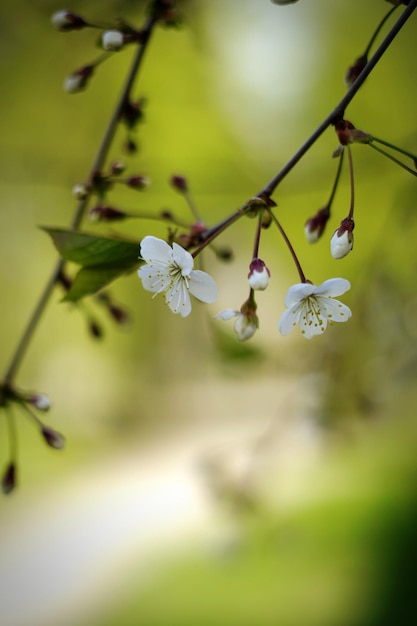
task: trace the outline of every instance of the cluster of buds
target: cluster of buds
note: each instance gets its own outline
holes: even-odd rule
[[[124,219],[128,217],[137,217],[136,215],[110,206],[105,203],[105,199],[108,192],[113,188],[115,184],[122,184],[131,189],[142,191],[146,189],[150,183],[149,178],[143,175],[134,175],[121,178],[121,174],[125,171],[125,165],[121,160],[116,160],[111,164],[109,174],[103,174],[100,172],[95,172],[90,183],[78,183],[74,186],[72,191],[75,198],[79,201],[83,201],[91,195],[97,196],[99,200],[98,204],[90,210],[89,215],[90,220],[95,221],[116,221]]]
[[[90,28],[98,29],[102,31],[100,43],[105,53],[111,53],[120,51],[128,44],[134,43],[141,44],[143,41],[143,35],[142,31],[134,29],[130,25],[119,19],[115,23],[114,27],[109,29],[104,29],[100,26],[69,10],[63,9],[54,13],[51,18],[52,25],[60,32],[66,32]],[[69,93],[74,94],[84,90],[98,65],[103,61],[105,57],[99,57],[97,60],[78,69],[71,73],[66,79],[64,83],[64,90]]]
[[[43,440],[50,447],[56,450],[60,450],[64,447],[65,441],[63,435],[44,423],[38,414],[49,411],[51,404],[49,397],[43,393],[29,393],[18,391],[10,386],[4,385],[0,391],[1,407],[5,410],[10,426],[9,437],[10,451],[10,459],[7,464],[1,480],[1,486],[4,494],[8,494],[12,492],[16,486],[17,482],[17,453],[16,430],[14,424],[14,416],[11,412],[11,406],[14,405],[20,407],[24,413],[36,425]]]

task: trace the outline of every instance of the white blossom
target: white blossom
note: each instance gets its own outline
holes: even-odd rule
[[[186,317],[191,313],[191,302],[189,294],[206,303],[212,303],[217,299],[218,291],[215,281],[205,272],[193,269],[194,260],[191,254],[176,243],[171,246],[165,241],[153,236],[147,236],[141,241],[140,255],[147,262],[137,271],[145,290],[155,293],[154,297],[159,294],[165,294],[165,301],[173,313]]]
[[[278,327],[281,334],[285,335],[291,332],[295,326],[299,324],[301,332],[305,338],[309,339],[324,332],[328,324],[335,322],[346,322],[351,316],[351,310],[344,304],[334,298],[341,295],[350,289],[350,283],[344,278],[334,278],[325,281],[319,287],[309,283],[301,283],[291,286],[286,296],[285,303],[287,309],[280,318]]]

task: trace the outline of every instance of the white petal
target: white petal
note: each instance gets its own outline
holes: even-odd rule
[[[241,315],[240,311],[228,309],[221,312],[215,316],[215,319],[229,320],[233,318],[234,317]]]
[[[166,291],[169,287],[172,281],[172,277],[166,271],[164,272],[159,268],[146,264],[137,271],[145,290],[156,293],[160,293]]]
[[[308,296],[315,292],[315,290],[318,288],[310,283],[300,283],[291,286],[288,291],[285,300],[285,305],[288,309],[293,306]]]
[[[292,331],[299,321],[301,313],[303,307],[299,305],[295,305],[284,312],[281,317],[279,321],[278,327],[279,331],[282,335],[287,335]]]
[[[300,322],[300,330],[302,335],[307,339],[311,339],[313,336],[322,334],[326,330],[327,326],[327,318],[323,316],[319,318],[310,314],[305,318],[301,317]]]
[[[188,277],[193,269],[194,264],[194,260],[191,254],[183,248],[174,242],[173,245],[173,258],[176,263],[181,270],[182,275]]]
[[[200,300],[206,303],[212,303],[217,299],[218,293],[217,285],[211,276],[205,272],[198,270],[193,270],[190,275],[189,282],[189,290],[191,294]]]
[[[321,308],[324,314],[330,322],[345,322],[350,318],[352,314],[350,309],[344,304],[335,299],[322,297],[324,298],[319,298]]]
[[[140,255],[146,262],[158,261],[163,264],[172,264],[173,260],[173,251],[169,244],[163,240],[160,239],[153,236],[146,236],[142,241],[140,245]]]
[[[179,278],[180,279],[175,280],[171,287],[166,291],[165,298],[166,302],[173,313],[177,314],[179,313],[183,318],[189,315],[191,311],[191,303],[189,293],[184,280]]]
[[[331,297],[340,296],[351,288],[350,282],[348,280],[341,278],[333,278],[325,281],[319,286],[315,288],[314,293],[315,295],[324,296],[329,296]]]

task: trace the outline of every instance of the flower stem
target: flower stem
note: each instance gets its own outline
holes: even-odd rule
[[[392,161],[401,167],[414,176],[417,176],[417,171],[414,170],[410,168],[401,161],[386,151],[370,142],[368,145],[372,148]]]
[[[391,143],[376,137],[373,134],[369,143],[376,142],[382,145],[384,145],[395,151],[396,151],[410,158],[415,163],[417,163],[417,155],[415,155],[402,148],[399,147],[392,144]]]
[[[307,281],[298,258],[292,245],[286,233],[278,220],[270,208],[269,211],[272,219],[276,225],[286,244],[294,261],[295,264],[302,283],[306,283]]]
[[[132,88],[137,74],[142,62],[147,45],[156,23],[156,18],[152,16],[148,18],[144,28],[141,44],[135,55],[120,97],[111,118],[91,168],[89,178],[92,179],[95,173],[101,169],[105,161],[124,107]],[[23,333],[4,376],[4,383],[10,386],[25,355],[31,340],[52,294],[55,286],[64,264],[63,260],[59,259],[55,266]],[[83,219],[89,198],[88,197],[78,202],[70,228],[78,230]]]
[[[354,179],[353,162],[352,153],[349,143],[346,147],[348,154],[349,172],[350,180],[350,192],[351,190],[350,207],[348,217],[352,219],[353,218],[355,198]]]
[[[258,219],[258,223],[255,238],[253,254],[253,259],[254,259],[258,258],[259,252],[259,248],[262,225],[263,215],[263,211],[264,210],[260,209]]]
[[[339,182],[341,174],[343,164],[344,156],[344,149],[339,157],[339,161],[337,170],[336,175],[331,192],[328,202],[326,206],[329,210],[330,211],[336,192]]]
[[[371,48],[382,28],[386,22],[392,14],[398,7],[400,5],[394,5],[388,12],[381,21],[370,40],[366,49],[363,55],[363,56],[367,58],[370,52]]]
[[[7,432],[9,444],[9,459],[11,463],[16,463],[18,456],[18,439],[16,427],[15,418],[11,410],[10,406],[7,406],[5,412],[6,416],[7,428]]]

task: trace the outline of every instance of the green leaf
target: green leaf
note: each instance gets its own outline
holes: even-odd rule
[[[76,275],[72,284],[63,301],[70,302],[75,302],[86,296],[94,294],[114,280],[124,274],[130,273],[141,263],[138,259],[134,265],[130,264],[125,266],[121,265],[117,267],[100,265],[96,266],[88,266],[82,267]]]
[[[63,259],[85,266],[99,266],[104,265],[110,268],[115,268],[120,266],[133,265],[138,264],[139,250],[139,243],[133,241],[116,238],[112,238],[74,231],[66,229],[52,228],[43,228],[51,237],[55,246]]]
[[[84,297],[95,293],[120,276],[131,272],[139,266],[141,262],[139,258],[139,243],[128,240],[106,237],[64,229],[54,228],[43,228],[51,237],[55,246],[64,260],[78,263],[81,267],[63,301],[75,302]]]

